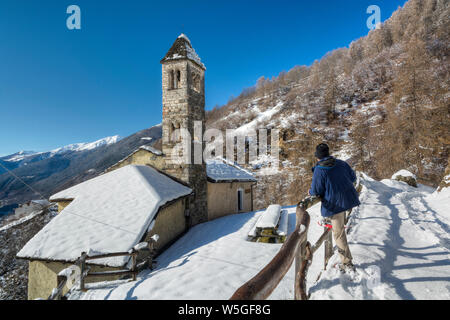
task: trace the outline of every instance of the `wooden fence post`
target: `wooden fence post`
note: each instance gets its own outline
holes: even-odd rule
[[[312,255],[311,246],[308,241],[305,241],[299,245],[296,256],[295,261],[295,273],[294,296],[295,300],[307,300],[306,277],[309,266],[312,259]]]
[[[64,274],[63,276],[59,275],[57,277],[57,287],[56,287],[57,292],[55,296],[54,295],[53,300],[61,300],[62,295],[62,291],[65,284],[67,280],[67,278]]]
[[[81,271],[80,276],[80,290],[83,291],[87,291],[85,288],[85,281],[86,263],[87,254],[86,252],[82,252],[80,259],[80,267]]]
[[[300,276],[300,270],[303,260],[304,253],[305,247],[304,243],[300,243],[297,248],[297,250],[295,254],[295,272],[294,293],[294,299],[296,300],[300,300],[300,279],[299,274]]]
[[[301,256],[298,256],[298,261],[302,261],[299,264],[297,271],[297,257],[296,260],[295,289],[294,290],[295,294],[295,300],[306,300],[308,299],[306,283],[306,278],[309,266],[312,260],[312,254],[310,242],[306,241],[301,245]]]
[[[133,247],[132,254],[132,265],[131,270],[133,273],[132,272],[133,280],[134,281],[136,281],[136,267],[137,257],[137,253]]]

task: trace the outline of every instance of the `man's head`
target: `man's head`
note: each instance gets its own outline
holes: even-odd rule
[[[329,156],[329,148],[327,144],[323,143],[317,145],[315,153],[315,157],[320,160],[324,158]]]

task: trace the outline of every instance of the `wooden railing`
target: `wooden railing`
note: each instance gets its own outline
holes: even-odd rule
[[[297,300],[307,300],[306,276],[314,254],[324,242],[325,251],[324,258],[324,269],[326,269],[329,260],[333,254],[332,233],[330,228],[324,227],[324,232],[313,246],[308,242],[307,237],[310,221],[310,216],[306,210],[321,200],[317,197],[308,197],[299,202],[296,208],[296,227],[294,231],[287,239],[275,257],[255,276],[239,288],[232,296],[229,300],[262,300],[268,298],[288,271],[295,259],[295,271],[294,298]],[[354,185],[359,194],[362,188],[359,178]],[[351,210],[346,212],[345,221],[347,223]]]
[[[80,270],[79,281],[79,289],[82,291],[87,291],[85,284],[86,278],[116,276],[131,276],[133,281],[136,281],[137,274],[142,270],[149,267],[153,269],[153,264],[157,261],[153,261],[154,249],[155,240],[151,239],[149,243],[143,243],[139,244],[127,252],[120,252],[103,254],[90,256],[84,251],[75,263],[74,266]],[[131,256],[131,265],[130,269],[99,272],[89,272],[90,268],[87,264],[87,260],[95,260],[116,257],[121,256]],[[67,272],[61,272],[57,277],[57,286],[48,298],[48,300],[61,300],[63,295],[63,291],[69,279]],[[138,254],[143,251],[149,251],[147,258],[142,262],[138,264],[137,261]]]
[[[296,299],[306,299],[306,288],[305,277],[309,263],[311,254],[310,246],[307,241],[307,237],[310,221],[310,217],[306,209],[319,200],[316,198],[308,198],[298,204],[296,210],[296,227],[294,231],[288,238],[272,261],[253,278],[246,283],[237,290],[230,299],[233,300],[259,300],[266,299],[274,290],[290,268],[294,260],[296,261],[295,266],[295,281],[294,290]]]

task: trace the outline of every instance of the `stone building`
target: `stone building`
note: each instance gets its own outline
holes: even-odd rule
[[[252,174],[235,164],[227,162],[226,160],[217,158],[205,161],[207,182],[206,184],[207,202],[207,221],[212,220],[227,215],[238,213],[253,211],[253,189],[257,181]],[[164,168],[164,154],[158,150],[150,146],[142,146],[132,153],[106,170],[107,173],[129,165],[144,165],[159,168]],[[57,206],[64,208],[65,203],[61,199]]]
[[[80,257],[82,252],[86,252],[89,256],[104,253],[127,252],[140,242],[147,241],[157,233],[159,237],[155,249],[161,252],[187,230],[186,206],[193,191],[184,183],[148,166],[138,165],[127,165],[84,182],[55,194],[49,199],[53,202],[64,203],[65,208],[41,230],[18,252],[17,257],[29,261],[28,299],[47,298],[56,286],[58,272],[73,264]],[[87,266],[94,272],[126,269],[129,265],[129,257],[120,257],[93,260]],[[116,277],[104,276],[87,281],[101,281],[117,279]]]

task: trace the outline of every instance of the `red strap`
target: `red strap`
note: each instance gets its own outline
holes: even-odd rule
[[[321,224],[319,220],[318,222],[318,225],[322,227],[325,227],[329,229],[332,229],[332,225],[330,224]],[[347,226],[344,226],[344,229],[347,229]]]
[[[319,220],[318,222],[318,225],[324,227],[329,228],[327,229],[332,229],[332,225],[328,224],[324,223],[326,224],[321,224]]]

